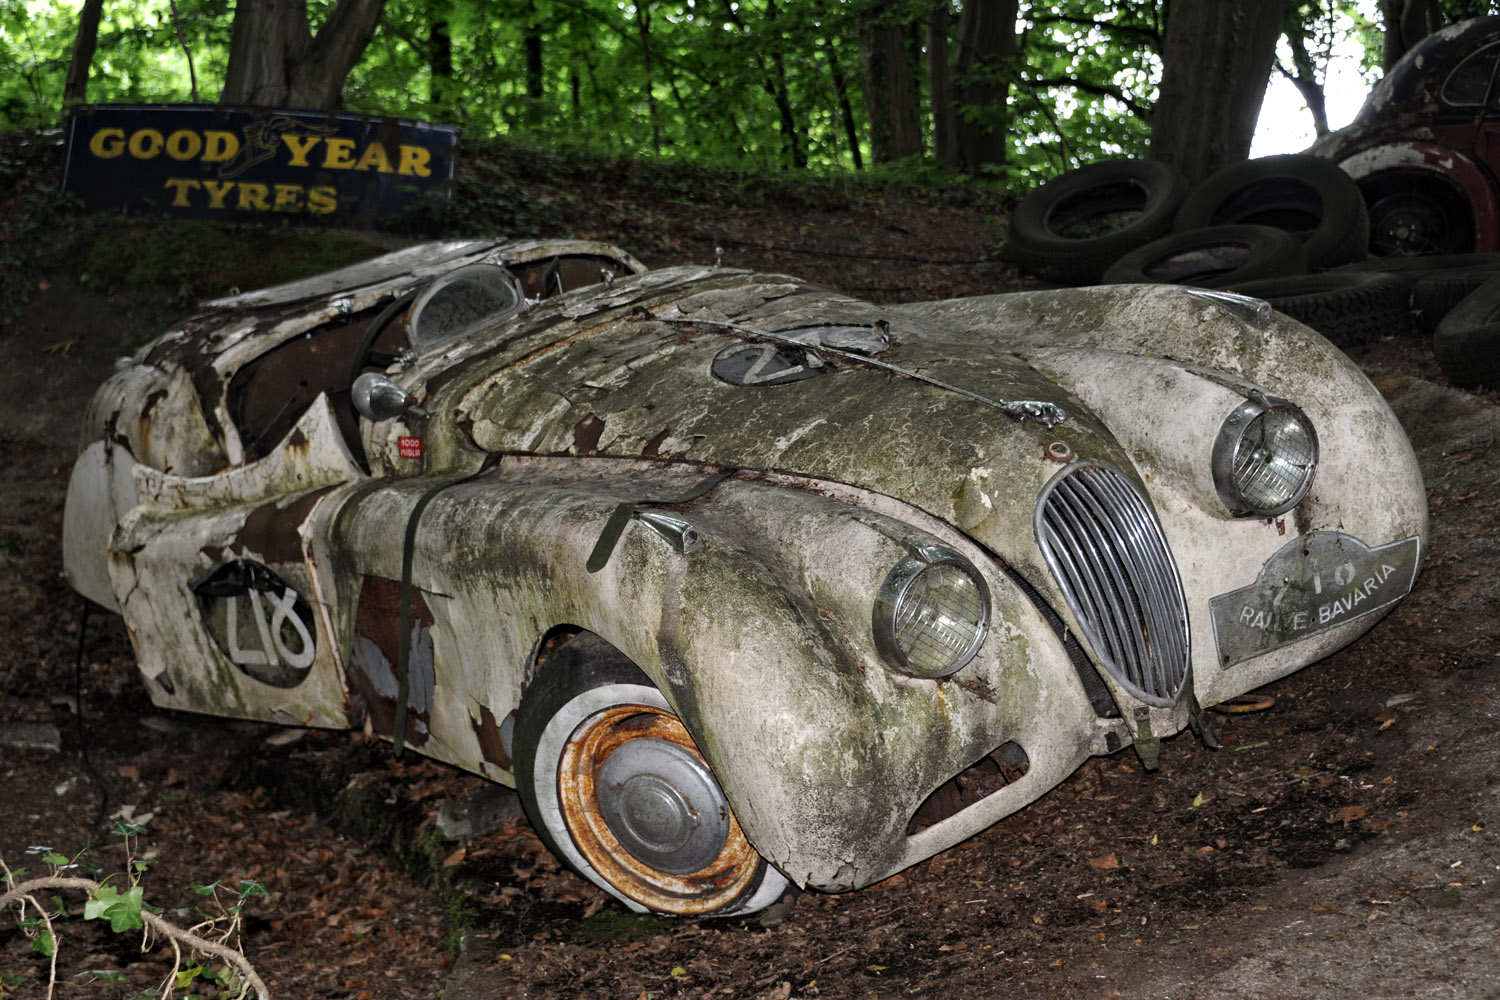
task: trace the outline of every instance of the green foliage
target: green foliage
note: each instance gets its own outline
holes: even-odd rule
[[[667,160],[744,173],[808,169],[823,176],[847,173],[869,150],[851,148],[844,116],[859,137],[868,135],[861,73],[860,30],[873,24],[903,27],[911,40],[910,69],[923,98],[923,130],[930,140],[934,131],[925,96],[922,26],[932,0],[525,0],[500,5],[471,0],[388,0],[382,22],[344,87],[346,110],[457,123],[469,141],[502,136],[562,155]],[[1147,153],[1168,0],[1040,0],[1019,4],[1014,58],[991,64],[991,80],[959,79],[956,84],[1002,83],[1007,100],[956,106],[960,120],[1007,135],[1007,163],[984,171],[984,180],[1020,186],[1098,158]],[[235,0],[112,0],[105,7],[87,95],[93,102],[213,102],[224,81]],[[0,129],[53,126],[61,122],[61,92],[76,29],[77,0],[0,0]],[[1380,66],[1384,35],[1371,0],[1299,0],[1288,6],[1288,28],[1323,66],[1335,32],[1352,31],[1365,46],[1368,68]],[[476,178],[491,189],[471,191],[473,204],[514,232],[541,231],[556,213],[514,197],[503,177]],[[1440,0],[1442,15],[1449,21],[1500,10],[1500,0]],[[320,0],[307,4],[315,29],[332,5]],[[948,0],[955,27],[965,4],[981,0]]]
[[[1032,182],[1097,159],[1121,156],[1144,156],[1149,150],[1149,113],[1161,72],[1160,52],[1163,28],[1163,0],[1056,0],[1026,7],[1017,55],[1018,73],[1012,91],[1013,171]]]
[[[92,893],[84,908],[84,920],[103,919],[108,921],[112,930],[117,933],[145,927],[141,916],[143,891],[139,885],[130,888],[122,895],[115,886],[106,885]]]
[[[192,891],[211,898],[216,912],[200,912],[203,920],[187,931],[159,918],[163,911],[147,902],[139,878],[149,867],[132,856],[135,839],[148,831],[142,826],[123,822],[115,824],[112,831],[126,840],[126,871],[99,881],[75,876],[71,870],[84,868],[83,851],[72,859],[43,845],[30,848],[26,853],[40,857],[50,874],[25,881],[25,870],[0,864],[9,895],[4,909],[14,912],[17,926],[30,940],[32,950],[50,960],[55,958],[60,938],[55,926],[72,917],[58,895],[50,896],[50,907],[39,901],[38,894],[47,887],[87,893],[81,919],[106,922],[115,934],[145,930],[150,915],[152,936],[171,939],[173,960],[169,972],[156,990],[138,994],[139,1000],[167,1000],[200,982],[215,985],[217,997],[232,998],[263,992],[265,987],[238,947],[243,907],[249,898],[268,895],[264,884],[250,878],[240,881],[231,906],[218,898],[220,883],[193,884]],[[113,985],[125,978],[117,970],[89,970],[78,977]],[[26,975],[0,974],[0,998],[26,983]],[[54,979],[47,984],[46,995],[53,996],[57,984]],[[192,1000],[198,994],[188,993],[185,1000]]]
[[[917,27],[926,10],[926,0],[876,3],[872,0],[672,0],[631,5],[595,0],[532,0],[500,7],[471,0],[389,0],[382,23],[344,89],[347,110],[458,122],[469,136],[510,135],[564,151],[658,157],[741,170],[848,170],[855,162],[842,118],[847,108],[858,136],[867,132],[861,89],[859,35],[862,24],[879,19]],[[1162,1],[1059,0],[1022,6],[1019,60],[1011,78],[1016,126],[1005,123],[1005,108],[958,108],[969,120],[993,121],[1013,136],[1013,158],[1022,173],[1107,153],[1139,151],[1144,127],[1129,115],[1148,104],[1156,70],[1152,38]],[[176,0],[176,18],[167,0],[119,0],[106,5],[89,87],[90,102],[179,102],[193,99],[188,52],[201,101],[216,99],[226,69],[233,0]],[[61,90],[76,27],[74,6],[64,0],[1,0],[0,128],[59,122]]]
[[[46,957],[54,956],[56,943],[54,935],[44,918],[34,917],[18,920],[18,926],[31,937],[32,950]]]
[[[0,122],[9,128],[42,126],[55,123],[61,103],[62,89],[71,53],[71,40],[75,31],[77,14],[73,6],[60,0],[0,0]]]
[[[27,982],[28,977],[24,974],[5,971],[0,971],[0,997],[4,997],[10,991],[17,990]]]

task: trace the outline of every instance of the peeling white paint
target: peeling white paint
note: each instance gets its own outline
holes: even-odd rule
[[[1354,623],[1231,669],[1217,667],[1206,602],[1251,580],[1287,541],[1277,524],[1227,517],[1207,469],[1221,420],[1253,388],[1292,399],[1312,417],[1326,448],[1315,488],[1288,531],[1341,530],[1374,544],[1426,532],[1425,498],[1410,448],[1384,403],[1348,360],[1311,332],[1279,316],[1257,322],[1177,288],[1101,288],[880,307],[732,269],[698,267],[652,272],[543,301],[527,314],[480,328],[389,376],[427,412],[360,426],[373,476],[361,472],[325,394],[309,405],[285,440],[253,464],[239,460],[226,386],[237,366],[316,327],[334,293],[278,313],[262,299],[256,324],[222,314],[199,320],[196,336],[109,381],[89,415],[90,447],[79,462],[79,511],[107,515],[108,581],[131,630],[143,674],[171,680],[151,695],[171,707],[315,724],[364,724],[350,692],[355,627],[360,600],[392,590],[402,573],[401,534],[421,501],[410,579],[431,615],[431,675],[420,678],[430,737],[422,751],[504,782],[515,780],[488,732],[518,708],[539,642],[554,629],[593,631],[637,664],[688,726],[756,849],[804,884],[837,891],[870,883],[961,840],[1046,793],[1088,757],[1129,742],[1127,724],[1100,718],[1063,643],[1034,601],[1046,601],[1073,636],[1080,632],[1036,544],[1039,491],[1073,458],[1108,464],[1152,502],[1188,591],[1195,694],[1207,704],[1279,677],[1348,641],[1371,623]],[[883,581],[910,553],[943,550],[968,562],[990,593],[990,634],[970,664],[941,682],[908,676],[883,661],[871,627]],[[236,558],[264,564],[315,608],[316,649],[305,682],[289,691],[248,675],[226,657],[202,623],[194,583]],[[887,317],[901,332],[893,363],[932,374],[939,386],[840,357],[824,374],[785,385],[734,386],[709,374],[720,350],[761,330],[870,325]],[[933,790],[1010,740],[1030,759],[1026,776],[908,838],[907,821]],[[417,255],[343,295],[370,309],[419,278],[486,254],[544,255],[552,244],[441,245],[442,266]],[[628,520],[604,566],[586,569],[606,524],[622,504],[672,510],[702,533],[703,547],[686,555],[644,524]],[[135,462],[128,495],[107,493],[103,438],[127,416],[139,425],[119,448]],[[1141,708],[1162,738],[1187,726],[1188,703],[1148,708],[1108,675],[1104,681],[1126,717]],[[1065,408],[1069,419],[1051,430],[1002,415],[988,399],[1039,399]],[[197,344],[216,368],[221,396],[200,407],[184,361]],[[132,399],[162,390],[168,426],[135,419]],[[719,471],[740,470],[689,503],[683,493]],[[730,327],[660,323],[664,315],[723,318]],[[396,440],[421,434],[424,458],[401,459]],[[393,676],[372,677],[374,698],[393,702]],[[223,449],[187,468],[196,438]]]
[[[819,426],[828,423],[824,418],[819,418],[798,428],[789,435],[776,438],[775,445],[777,450],[784,451],[807,434],[811,432]]]

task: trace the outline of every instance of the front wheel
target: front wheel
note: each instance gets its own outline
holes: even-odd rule
[[[595,636],[584,634],[555,651],[524,696],[519,709],[514,743],[518,792],[535,828],[547,846],[580,874],[636,910],[681,915],[724,915],[753,912],[776,902],[788,882],[750,846],[708,764],[660,691],[622,654]]]

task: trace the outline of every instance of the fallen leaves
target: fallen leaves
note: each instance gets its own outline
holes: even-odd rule
[[[1332,824],[1339,823],[1346,824],[1364,819],[1367,813],[1366,808],[1362,805],[1350,805],[1334,811],[1328,816],[1327,823]]]

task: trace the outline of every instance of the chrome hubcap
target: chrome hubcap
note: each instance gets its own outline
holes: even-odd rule
[[[729,808],[715,780],[698,757],[677,744],[657,739],[638,739],[622,744],[604,762],[598,774],[597,790],[599,811],[611,833],[633,857],[663,872],[686,876],[702,869],[717,859],[730,837]]]

